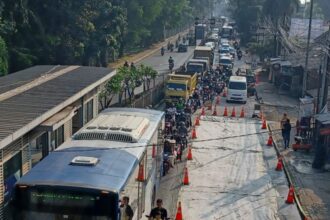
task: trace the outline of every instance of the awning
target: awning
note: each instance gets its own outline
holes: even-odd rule
[[[57,129],[71,119],[72,119],[75,114],[75,108],[71,106],[69,106],[64,109],[45,121],[40,125],[39,125],[37,129],[39,130],[46,131],[53,131]]]
[[[323,114],[319,114],[315,115],[315,119],[318,120],[321,124],[326,125],[330,125],[330,113],[321,113]]]

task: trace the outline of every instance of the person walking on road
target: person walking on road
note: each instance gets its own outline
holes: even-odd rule
[[[157,207],[155,207],[155,208],[151,210],[149,217],[149,220],[159,219],[163,220],[167,220],[168,216],[167,218],[167,211],[166,209],[162,207],[162,199],[157,199]],[[159,217],[160,215],[160,219]]]
[[[130,205],[129,204],[129,197],[125,196],[122,199],[122,204],[120,206],[120,220],[132,220],[134,215],[134,213]]]
[[[290,119],[287,119],[283,126],[284,128],[283,127],[284,132],[283,130],[283,135],[284,145],[285,149],[289,148],[290,140],[291,134],[290,136],[291,130],[291,126]]]
[[[287,119],[287,115],[288,114],[284,113],[280,122],[281,132],[282,130],[282,137],[283,135],[284,129],[284,125],[286,122],[288,118]]]

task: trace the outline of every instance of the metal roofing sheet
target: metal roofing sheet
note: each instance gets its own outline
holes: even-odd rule
[[[50,74],[62,69],[63,69],[67,66],[61,66],[46,65],[42,66],[36,66],[25,69],[2,77],[0,77],[0,94],[16,88],[34,80],[35,79],[45,74]]]
[[[22,93],[0,102],[0,142],[5,138],[21,128],[27,125],[35,119],[49,111],[80,92],[87,87],[103,78],[111,73],[113,71],[107,68],[93,67],[80,67],[76,69],[28,90]],[[32,78],[48,69],[52,69],[51,66],[37,66],[39,67],[30,68],[24,73],[31,74]],[[21,72],[18,72],[19,75],[16,79],[25,79],[25,77],[21,76]],[[38,73],[35,73],[31,70],[34,70]],[[8,83],[11,80],[7,79]],[[12,75],[18,74],[16,73]]]

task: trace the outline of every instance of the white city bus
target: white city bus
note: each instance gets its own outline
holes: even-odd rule
[[[19,180],[15,187],[14,196],[11,203],[13,220],[35,220],[39,219],[56,220],[119,220],[119,201],[122,196],[128,196],[134,213],[134,220],[140,219],[151,210],[155,197],[162,171],[162,135],[160,131],[163,130],[164,118],[162,112],[153,110],[128,108],[112,108],[102,112],[73,136],[73,140],[66,142],[39,163],[28,173]],[[140,166],[144,168],[144,181],[136,181]],[[158,155],[152,155],[154,144]]]

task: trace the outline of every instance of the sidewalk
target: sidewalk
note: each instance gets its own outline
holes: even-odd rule
[[[285,150],[281,134],[279,121],[285,111],[293,124],[298,117],[298,100],[288,96],[280,95],[276,92],[274,85],[263,82],[262,81],[257,89],[259,96],[261,96],[264,102],[262,109],[267,120],[272,122],[268,122],[269,128],[273,134],[274,144],[278,151],[283,157],[286,170],[289,181],[291,181],[295,188],[296,197],[300,202],[300,207],[303,216],[313,220],[323,220],[330,219],[330,172],[321,172],[312,168],[312,164],[314,157],[314,148],[309,153],[305,151],[294,151],[290,149]],[[291,132],[291,145],[294,139],[293,139],[296,132],[294,127]]]

